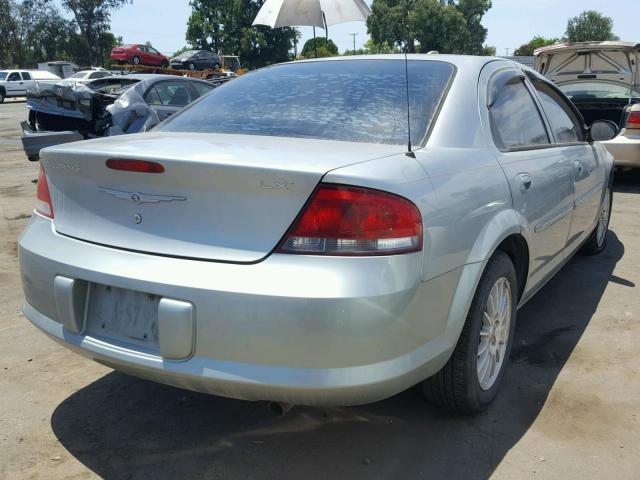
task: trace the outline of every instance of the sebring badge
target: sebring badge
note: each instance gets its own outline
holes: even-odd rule
[[[104,193],[126,200],[130,200],[137,204],[166,202],[177,201],[186,201],[186,197],[182,196],[160,195],[145,194],[138,192],[131,192],[115,190],[102,187],[98,187],[98,190]]]

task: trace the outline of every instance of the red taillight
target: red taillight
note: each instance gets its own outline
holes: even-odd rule
[[[143,173],[164,173],[164,166],[156,162],[139,160],[115,159],[110,159],[106,161],[106,166],[110,169]]]
[[[52,219],[54,218],[54,214],[50,194],[46,177],[44,170],[41,163],[40,168],[37,186],[36,208],[36,212],[42,215]]]
[[[383,255],[414,252],[422,249],[422,228],[421,215],[417,207],[408,200],[396,195],[372,189],[325,184],[317,188],[309,202],[292,226],[278,247],[279,252],[290,253],[340,255]]]
[[[627,128],[640,128],[640,111],[634,111],[630,112],[627,121]]]

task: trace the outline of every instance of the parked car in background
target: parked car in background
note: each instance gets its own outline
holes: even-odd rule
[[[229,397],[308,405],[353,405],[381,400],[416,384],[427,399],[455,413],[473,414],[487,407],[495,397],[509,360],[518,310],[579,250],[593,255],[605,249],[612,196],[613,158],[598,141],[615,134],[609,123],[594,121],[588,130],[571,102],[546,78],[515,62],[488,57],[435,55],[388,55],[346,57],[275,65],[232,80],[147,133],[56,146],[43,151],[35,214],[18,243],[25,299],[24,314],[34,325],[68,348],[115,369],[171,385]],[[145,94],[164,105],[186,88],[177,87]]]
[[[186,51],[171,59],[170,64],[171,68],[178,69],[198,70],[213,69],[218,69],[221,65],[221,60],[219,54],[204,50],[189,50],[191,51]]]
[[[211,83],[190,78],[167,75],[138,74],[110,76],[77,84],[72,78],[55,83],[38,84],[28,95],[27,104],[29,111],[28,121],[22,122],[22,144],[28,159],[34,161],[39,159],[40,150],[48,146],[105,136],[139,132],[150,128],[216,87]]]
[[[140,44],[130,44],[119,47],[113,48],[111,54],[111,59],[119,63],[126,63],[136,65],[158,66],[165,67],[169,67],[169,61],[166,56],[162,54],[150,45]]]
[[[61,80],[59,77],[47,71],[33,70],[0,70],[0,103],[4,102],[4,99],[10,97],[22,97],[26,96],[27,90],[33,87],[35,80]]]
[[[80,69],[78,65],[73,62],[65,61],[50,61],[48,62],[44,62],[38,63],[38,70],[48,71],[54,74],[58,77],[63,79],[67,78]]]
[[[603,143],[614,156],[617,167],[640,167],[640,44],[616,41],[605,41],[555,45],[538,49],[534,52],[535,58],[535,69],[553,81],[576,105],[589,126],[596,119],[607,119],[616,124],[617,134],[615,138]]]
[[[82,70],[75,73],[68,77],[66,79],[81,83],[86,83],[98,79],[106,77],[113,76],[112,73],[104,69],[93,69],[89,70]]]

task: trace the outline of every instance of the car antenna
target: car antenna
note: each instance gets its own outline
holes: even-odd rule
[[[406,42],[404,52],[405,76],[406,97],[407,109],[407,120],[408,142],[408,149],[405,155],[412,158],[416,158],[415,154],[412,150],[411,139],[410,109],[409,87],[408,64],[407,49],[408,51],[408,44]]]

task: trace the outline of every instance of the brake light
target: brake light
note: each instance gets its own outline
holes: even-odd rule
[[[411,201],[396,195],[367,188],[322,184],[317,189],[280,244],[277,251],[284,253],[339,255],[385,255],[414,252],[422,249],[422,224],[420,211]]]
[[[117,159],[110,159],[106,161],[106,166],[110,169],[143,173],[164,173],[164,167],[159,163],[149,161],[139,160]]]
[[[35,211],[46,217],[53,219],[54,215],[50,194],[46,176],[43,167],[41,163],[37,186],[36,206]]]
[[[634,111],[630,112],[627,121],[627,128],[640,128],[640,111]]]

